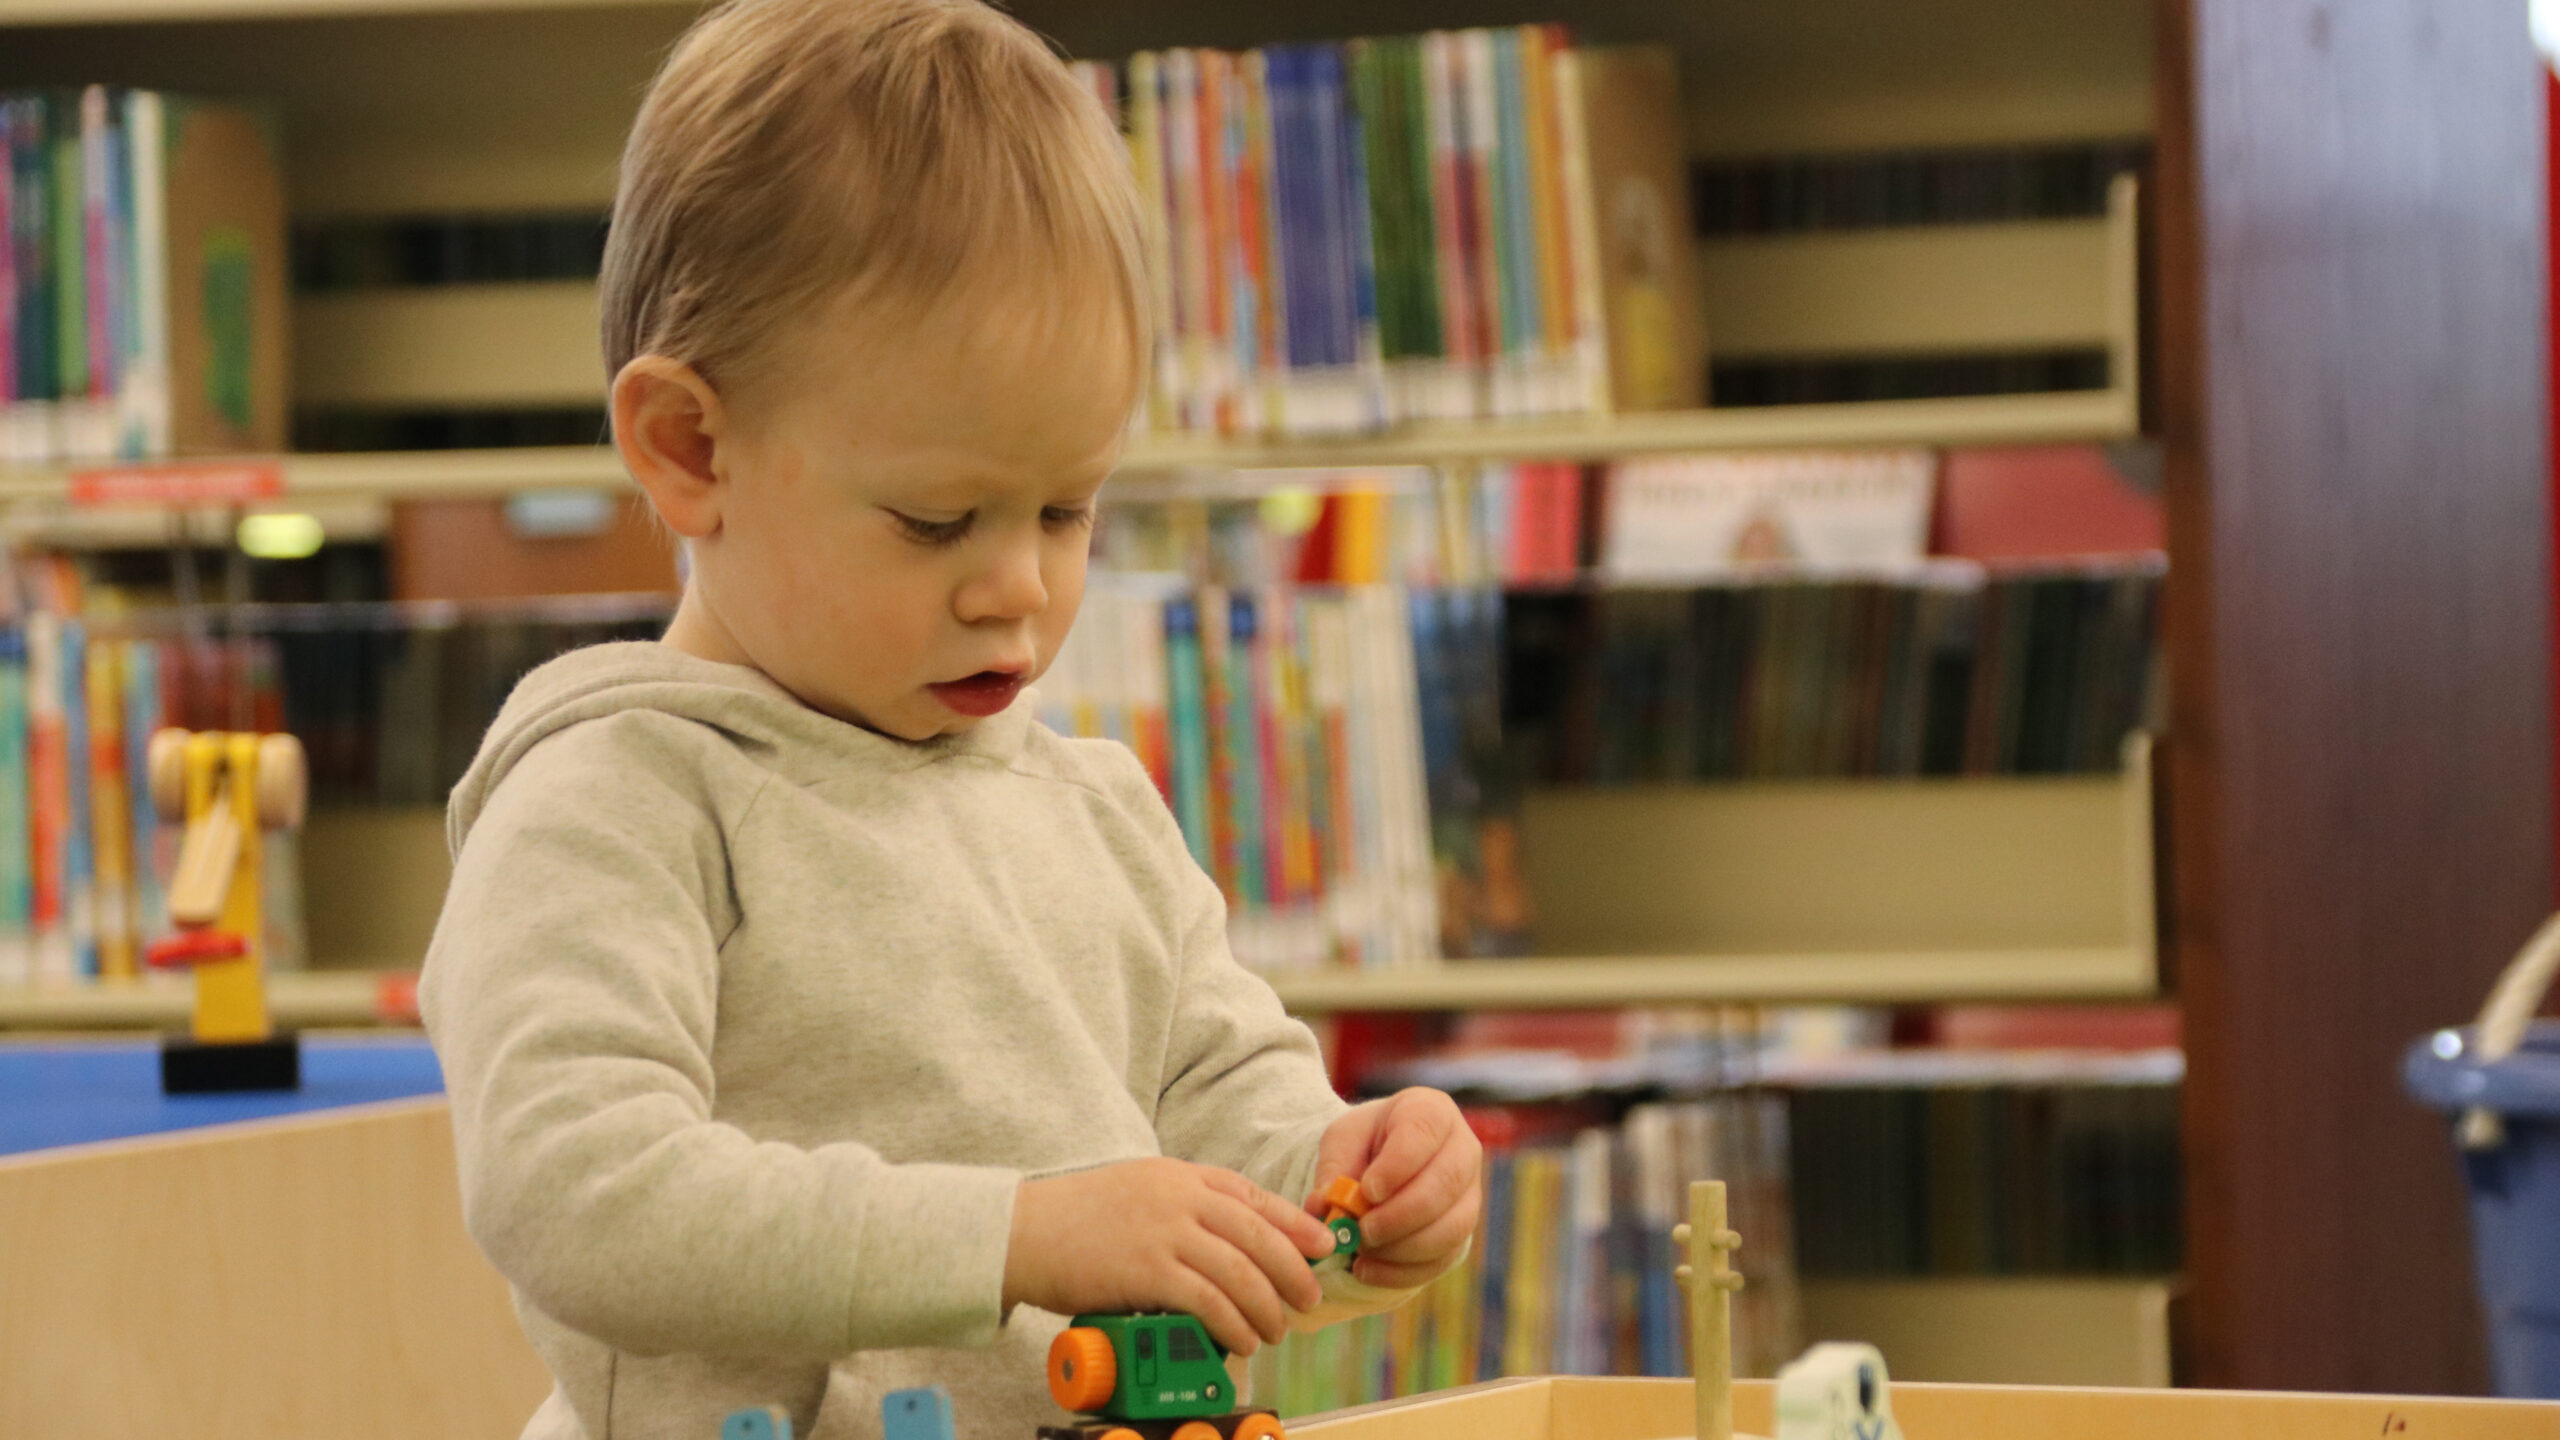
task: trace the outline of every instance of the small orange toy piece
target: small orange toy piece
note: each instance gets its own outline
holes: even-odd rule
[[[1327,1185],[1321,1197],[1328,1210],[1326,1221],[1345,1216],[1355,1219],[1363,1217],[1372,1207],[1362,1192],[1359,1180],[1349,1176],[1338,1176]]]
[[[1256,1412],[1248,1415],[1238,1423],[1230,1440],[1285,1440],[1285,1429],[1276,1416],[1266,1412]]]
[[[1080,1413],[1096,1412],[1109,1403],[1117,1386],[1116,1358],[1108,1335],[1093,1326],[1074,1326],[1059,1333],[1049,1349],[1047,1371],[1050,1394],[1063,1410]]]
[[[247,938],[234,932],[211,930],[192,930],[179,933],[152,943],[146,950],[147,963],[154,968],[176,968],[238,958],[248,953]]]
[[[1204,1420],[1190,1420],[1178,1425],[1167,1440],[1222,1440],[1217,1427]]]

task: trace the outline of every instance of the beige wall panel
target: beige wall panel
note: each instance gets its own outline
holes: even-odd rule
[[[294,306],[299,385],[296,403],[308,407],[432,407],[450,405],[603,405],[605,388],[597,326],[596,287],[584,281],[341,292],[303,297]]]
[[[2109,228],[2105,219],[2074,221],[1919,227],[1709,241],[1698,247],[1698,268],[1707,315],[1711,356],[1818,355],[2100,346],[2111,342]]]
[[[1553,954],[1617,955],[1808,951],[1869,952],[2123,946],[2131,936],[2128,888],[2133,876],[2123,780],[2095,777],[1898,783],[1870,781],[1536,791],[1526,807],[1524,844],[1541,950]]]
[[[1933,1278],[1929,1279],[1806,1281],[1803,1290],[1806,1333],[1815,1338],[1864,1341],[1882,1349],[1894,1380],[2008,1384],[2162,1387],[2170,1383],[2169,1305],[2175,1286],[2164,1279]]]
[[[505,1286],[464,1234],[445,1102],[431,1099],[0,1160],[0,1231],[20,1241],[0,1249],[0,1436],[71,1434],[101,1440],[509,1440],[550,1386],[513,1316]]]

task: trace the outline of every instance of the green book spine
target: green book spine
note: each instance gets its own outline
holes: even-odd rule
[[[76,96],[66,93],[48,98],[48,141],[51,151],[49,214],[52,252],[51,269],[55,283],[55,371],[58,393],[67,398],[85,397],[89,389],[82,149]]]

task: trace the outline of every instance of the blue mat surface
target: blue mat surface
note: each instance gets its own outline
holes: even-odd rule
[[[157,1040],[0,1044],[0,1155],[178,1131],[204,1126],[325,1110],[344,1106],[442,1093],[441,1075],[430,1047],[420,1038],[306,1037],[302,1055],[303,1086],[298,1092],[165,1096],[159,1090]]]

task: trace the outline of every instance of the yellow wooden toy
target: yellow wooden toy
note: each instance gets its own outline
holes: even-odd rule
[[[154,806],[165,820],[184,823],[184,836],[167,903],[177,934],[150,947],[150,961],[155,967],[188,966],[196,971],[192,1033],[163,1043],[162,1085],[167,1092],[295,1088],[299,1082],[298,1044],[292,1035],[275,1033],[268,1007],[263,976],[263,831],[299,826],[307,803],[307,771],[302,747],[293,736],[166,729],[154,734],[148,750],[148,777]]]
[[[1731,1297],[1745,1282],[1730,1266],[1730,1254],[1742,1244],[1740,1235],[1728,1228],[1725,1181],[1695,1181],[1689,1187],[1689,1221],[1674,1228],[1673,1242],[1685,1249],[1686,1261],[1674,1273],[1686,1292],[1695,1388],[1696,1440],[1733,1440],[1732,1396]]]

